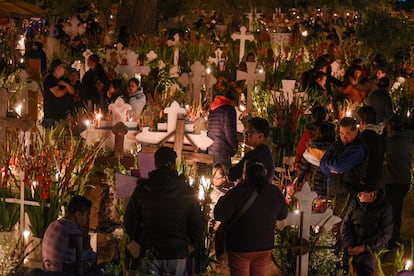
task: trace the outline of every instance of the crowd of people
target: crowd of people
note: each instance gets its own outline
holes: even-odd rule
[[[139,80],[135,78],[130,78],[127,87],[122,79],[114,79],[110,80],[97,55],[94,54],[88,57],[87,62],[89,69],[84,75],[82,79],[80,79],[79,71],[73,68],[69,68],[59,59],[53,60],[50,65],[49,71],[44,80],[44,89],[43,93],[44,103],[43,107],[44,113],[43,125],[48,128],[52,126],[57,122],[63,120],[67,120],[70,115],[75,115],[79,108],[84,108],[91,112],[100,110],[110,120],[112,119],[108,109],[109,105],[115,102],[118,97],[122,97],[123,101],[130,104],[132,109],[128,114],[132,119],[137,120],[140,116],[146,103],[146,96]]]
[[[248,149],[239,162],[231,163],[239,147],[236,111],[237,96],[232,90],[216,96],[208,109],[208,135],[213,141],[207,152],[215,157],[212,172],[213,183],[208,223],[203,215],[197,196],[176,169],[177,154],[168,147],[159,147],[154,156],[156,169],[150,173],[148,178],[139,180],[125,211],[125,228],[129,238],[138,245],[138,255],[134,258],[135,265],[148,275],[185,275],[191,271],[191,258],[194,251],[199,250],[205,226],[211,224],[215,230],[224,229],[227,238],[225,242],[231,275],[264,275],[274,243],[274,230],[276,221],[286,218],[288,211],[282,192],[275,184],[275,161],[270,147],[271,123],[260,117],[252,117],[244,123],[243,143]],[[317,101],[313,103],[311,119],[300,139],[296,149],[295,167],[298,186],[309,180],[312,188],[319,196],[334,200],[334,214],[343,218],[339,238],[347,259],[352,256],[353,269],[361,275],[369,275],[374,270],[370,252],[394,247],[402,241],[400,234],[403,201],[411,185],[411,167],[413,144],[413,134],[402,114],[394,114],[391,99],[388,93],[391,81],[389,66],[380,55],[369,64],[360,59],[355,59],[342,80],[332,76],[331,64],[334,60],[333,54],[325,54],[316,60],[313,68],[302,73],[301,86],[311,99],[314,95],[332,98],[336,90],[353,104],[360,105],[354,117],[342,117],[336,125],[329,116],[331,106]],[[50,127],[77,111],[76,107],[84,107],[91,111],[98,108],[107,113],[108,106],[120,97],[132,107],[131,117],[138,120],[146,103],[146,96],[139,80],[132,77],[125,86],[123,80],[109,78],[97,55],[91,55],[86,62],[89,68],[81,80],[77,70],[68,69],[60,59],[51,61],[49,73],[44,80],[44,127]],[[52,272],[69,272],[76,269],[76,248],[71,245],[73,237],[81,237],[83,267],[89,274],[99,273],[96,258],[88,244],[87,233],[91,202],[82,197],[74,197],[69,204],[66,216],[49,225],[43,241],[43,261],[45,270]]]

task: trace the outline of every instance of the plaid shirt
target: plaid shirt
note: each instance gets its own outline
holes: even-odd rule
[[[46,230],[42,243],[42,257],[44,269],[48,271],[62,272],[64,263],[70,263],[74,264],[76,260],[75,255],[75,248],[70,248],[69,239],[71,235],[82,235],[82,233],[78,226],[72,221],[66,218],[62,218],[51,223]],[[96,263],[96,254],[89,245],[87,246],[83,245],[84,247],[82,254],[82,261],[90,263]]]

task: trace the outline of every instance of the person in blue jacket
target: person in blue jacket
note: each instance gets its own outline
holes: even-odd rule
[[[354,185],[358,184],[366,175],[368,155],[368,151],[358,132],[357,125],[357,121],[351,117],[344,117],[339,124],[339,134],[340,138],[330,146],[320,161],[320,168],[328,177],[328,195],[335,198],[335,203],[334,214],[341,215],[344,210],[345,209],[350,196],[355,194]]]

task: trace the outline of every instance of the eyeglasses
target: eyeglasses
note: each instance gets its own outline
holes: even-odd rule
[[[253,129],[251,130],[245,130],[244,133],[245,136],[249,136],[255,133],[257,133],[257,131]]]

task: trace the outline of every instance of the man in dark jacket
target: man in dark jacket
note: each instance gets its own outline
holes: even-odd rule
[[[208,149],[208,153],[214,155],[214,164],[223,163],[230,167],[231,165],[231,157],[237,152],[238,146],[236,123],[236,112],[234,106],[235,97],[230,92],[225,96],[217,96],[211,104],[211,110],[208,116],[208,136],[213,140],[213,144]]]
[[[270,149],[268,145],[268,141],[270,133],[270,129],[268,121],[262,118],[256,117],[249,119],[245,127],[244,135],[245,145],[252,149],[248,152],[245,155],[238,163],[229,169],[229,179],[233,181],[241,179],[244,167],[246,160],[256,160],[263,164],[266,170],[266,177],[269,183],[272,183],[275,171],[275,167],[273,157]]]
[[[82,99],[84,99],[92,104],[92,109],[94,105],[103,109],[104,101],[104,93],[108,90],[109,86],[109,80],[107,75],[103,67],[99,61],[99,56],[94,54],[89,56],[87,60],[87,64],[90,68],[85,74],[82,79]]]
[[[320,162],[320,168],[328,177],[328,194],[331,196],[335,196],[335,203],[334,214],[341,215],[348,202],[349,193],[354,194],[353,186],[365,177],[367,166],[367,162],[368,152],[358,132],[357,125],[357,121],[353,118],[349,117],[345,117],[339,122],[340,138],[336,142],[331,145],[323,156]]]
[[[180,276],[185,275],[186,259],[190,252],[190,248],[194,249],[201,239],[204,227],[204,219],[198,203],[196,193],[187,185],[183,176],[179,176],[175,168],[177,155],[173,150],[167,147],[160,147],[155,154],[155,160],[156,170],[149,173],[149,178],[139,180],[136,188],[127,206],[125,216],[125,223],[126,231],[132,240],[141,245],[141,257],[152,258],[148,268],[142,268],[144,275],[175,275]]]
[[[393,218],[391,205],[386,201],[384,191],[379,188],[379,178],[370,179],[365,182],[360,182],[358,195],[354,197],[346,213],[341,226],[341,239],[343,247],[345,251],[345,257],[352,256],[352,264],[358,275],[372,275],[373,269],[372,257],[369,250],[377,253],[382,249],[386,248],[391,237],[393,229]]]
[[[381,176],[384,158],[385,151],[385,147],[386,139],[383,133],[383,125],[376,125],[376,112],[374,108],[369,106],[364,106],[359,108],[358,108],[357,112],[360,119],[360,125],[359,129],[362,130],[360,134],[368,150],[368,159],[366,175],[367,178],[373,177],[377,177]]]
[[[395,247],[397,242],[401,242],[400,238],[401,216],[404,199],[410,189],[411,181],[411,177],[413,141],[413,134],[412,130],[404,129],[404,121],[401,115],[394,115],[387,121],[387,135],[389,136],[384,161],[382,176],[382,184],[386,192],[386,197],[392,206],[394,218],[394,229],[391,241],[390,242],[390,247]]]
[[[378,83],[378,89],[374,90],[364,101],[368,106],[372,106],[376,112],[376,124],[383,123],[386,119],[390,118],[393,113],[392,101],[390,96],[387,90],[389,86],[389,79],[386,77],[380,79]]]

